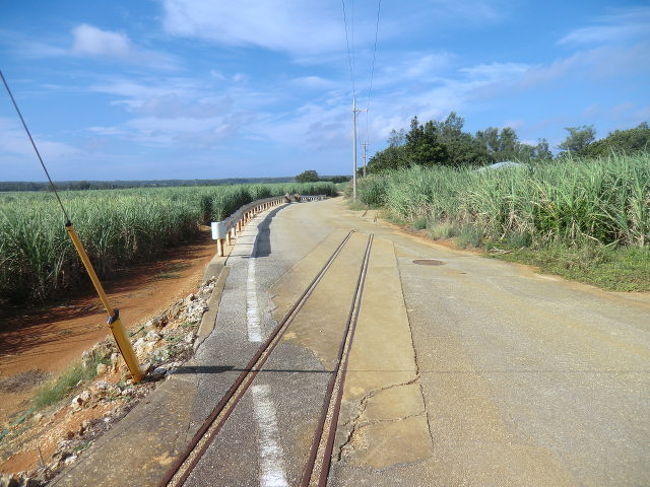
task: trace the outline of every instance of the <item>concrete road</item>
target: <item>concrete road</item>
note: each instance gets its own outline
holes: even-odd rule
[[[321,202],[288,205],[258,217],[238,240],[227,263],[229,270],[213,331],[202,344],[186,373],[167,382],[159,395],[148,400],[161,412],[172,398],[188,406],[168,419],[158,421],[174,434],[173,444],[165,444],[163,434],[147,434],[149,455],[157,459],[136,484],[152,485],[179,452],[183,437],[189,439],[274,326],[295,301],[349,230],[357,230],[287,333],[185,485],[190,486],[268,486],[299,485],[352,296],[368,233],[375,236],[342,403],[329,485],[408,486],[650,486],[650,295],[610,293],[534,272],[528,268],[449,249],[406,234],[378,221],[374,212],[352,212],[340,198]],[[137,474],[120,472],[119,462],[99,469],[102,447],[99,443],[63,485],[87,485],[73,480],[113,475],[136,480]],[[138,421],[127,421],[130,431],[113,435],[116,441],[140,427]],[[132,448],[126,464],[138,464],[138,448]],[[418,265],[415,260],[436,260],[438,265]],[[151,431],[155,423],[141,421]]]
[[[259,280],[255,285],[263,335],[289,307],[349,228],[358,231],[303,314],[291,328],[278,350],[186,485],[296,485],[300,477],[319,410],[335,344],[349,301],[366,233],[374,232],[376,236],[345,392],[330,485],[478,485],[650,485],[650,297],[612,293],[536,273],[524,267],[451,250],[414,238],[376,221],[375,214],[349,211],[339,199],[318,203],[292,205],[279,211],[270,225],[269,252],[256,257]],[[232,271],[229,285],[241,308],[245,278]],[[219,316],[214,338],[238,320]],[[442,265],[417,265],[413,260],[436,259]]]

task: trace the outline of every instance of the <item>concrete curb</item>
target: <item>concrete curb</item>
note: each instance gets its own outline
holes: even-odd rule
[[[217,279],[212,293],[207,303],[208,309],[202,317],[197,333],[197,337],[194,344],[194,350],[196,351],[214,329],[219,308],[219,305],[226,280],[229,274],[229,268],[224,266],[222,262],[215,264],[214,271],[218,269]],[[206,279],[214,276],[207,277],[209,272],[206,270]],[[212,265],[212,261],[208,266]]]

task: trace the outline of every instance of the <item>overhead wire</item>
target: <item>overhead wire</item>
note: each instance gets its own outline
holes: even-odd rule
[[[50,184],[65,218],[65,228],[99,297],[108,315],[107,322],[115,339],[118,349],[125,361],[135,383],[139,382],[145,375],[140,368],[138,361],[120,318],[119,310],[112,307],[101,283],[79,237],[60,198],[58,192],[21,112],[5,78],[1,70],[0,77],[27,134],[33,148]]]
[[[26,132],[33,148],[49,182],[50,186],[54,193],[60,207],[65,217],[66,224],[70,222],[70,219],[66,210],[61,200],[55,185],[54,184],[46,167],[29,129],[11,91],[7,82],[1,70],[0,71],[0,76],[8,94]]]
[[[353,57],[353,50],[354,46],[350,47],[349,31],[345,4],[345,0],[341,0],[342,7],[345,32],[347,55],[350,74],[350,78],[352,87],[353,100],[356,96],[355,67],[355,63]]]
[[[378,5],[376,23],[375,36],[371,69],[370,83],[369,90],[368,100],[366,112],[366,136],[365,143],[367,148],[369,141],[369,119],[370,107],[372,99],[374,78],[376,61],[376,57],[378,41],[378,36],[380,19],[381,7],[381,0],[378,0]]]

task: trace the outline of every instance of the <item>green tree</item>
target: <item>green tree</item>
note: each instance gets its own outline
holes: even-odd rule
[[[406,134],[403,128],[399,130],[392,129],[388,139],[388,143],[390,147],[398,147],[404,145],[406,142]]]
[[[640,152],[646,152],[650,151],[650,128],[647,122],[643,122],[634,128],[626,130],[618,130],[611,132],[608,136],[589,145],[586,151],[586,155],[590,157],[600,157],[608,155],[614,152],[620,152],[628,154],[632,154]]]
[[[507,127],[500,130],[498,128],[490,127],[482,131],[478,131],[475,138],[480,142],[489,156],[489,162],[495,162],[518,159],[529,159],[532,153],[532,146],[527,146],[519,142],[518,136],[513,128]]]
[[[429,166],[434,165],[444,165],[448,163],[448,155],[445,146],[440,143],[437,139],[437,129],[432,121],[428,121],[424,125],[420,125],[416,116],[411,121],[410,130],[406,135],[406,143],[405,147],[410,160],[412,164]]]
[[[369,159],[367,170],[370,173],[375,173],[388,170],[392,170],[411,166],[411,161],[408,155],[406,147],[404,145],[400,146],[389,146],[384,150],[378,152]]]
[[[550,148],[548,141],[544,138],[538,140],[538,144],[534,148],[533,154],[533,158],[537,160],[553,160],[553,155]]]
[[[499,128],[489,127],[483,131],[478,131],[476,134],[476,139],[483,145],[490,156],[492,156],[500,150],[499,137]]]
[[[478,165],[486,164],[490,159],[487,151],[482,143],[470,134],[463,132],[464,119],[452,111],[444,121],[437,123],[438,133],[438,140],[446,147],[448,158],[447,165],[458,166],[467,164]]]
[[[313,182],[318,182],[320,179],[317,172],[314,170],[306,170],[300,174],[295,177],[296,182],[302,183]]]
[[[587,154],[587,150],[589,146],[595,139],[596,132],[593,126],[588,126],[584,125],[582,126],[565,128],[569,133],[565,141],[558,145],[558,148],[562,150],[562,155],[566,155],[569,154],[577,156],[582,156]]]

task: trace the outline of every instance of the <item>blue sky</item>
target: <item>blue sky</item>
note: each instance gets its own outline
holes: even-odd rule
[[[62,1],[58,2],[0,0],[0,64],[55,179],[141,179],[291,176],[310,168],[322,174],[351,173],[351,83],[340,0],[237,0]],[[617,128],[628,128],[650,118],[650,4],[646,2],[475,0],[383,0],[373,90],[368,114],[359,114],[359,142],[368,141],[370,154],[384,147],[390,129],[406,127],[413,114],[423,120],[444,118],[452,109],[466,118],[466,128],[472,132],[491,126],[516,128],[521,140],[533,143],[544,136],[554,147],[564,139],[564,127],[593,123],[600,137]],[[5,93],[0,96],[0,180],[44,180],[39,167]],[[377,6],[377,1],[345,1],[352,45],[359,107],[367,108]]]

